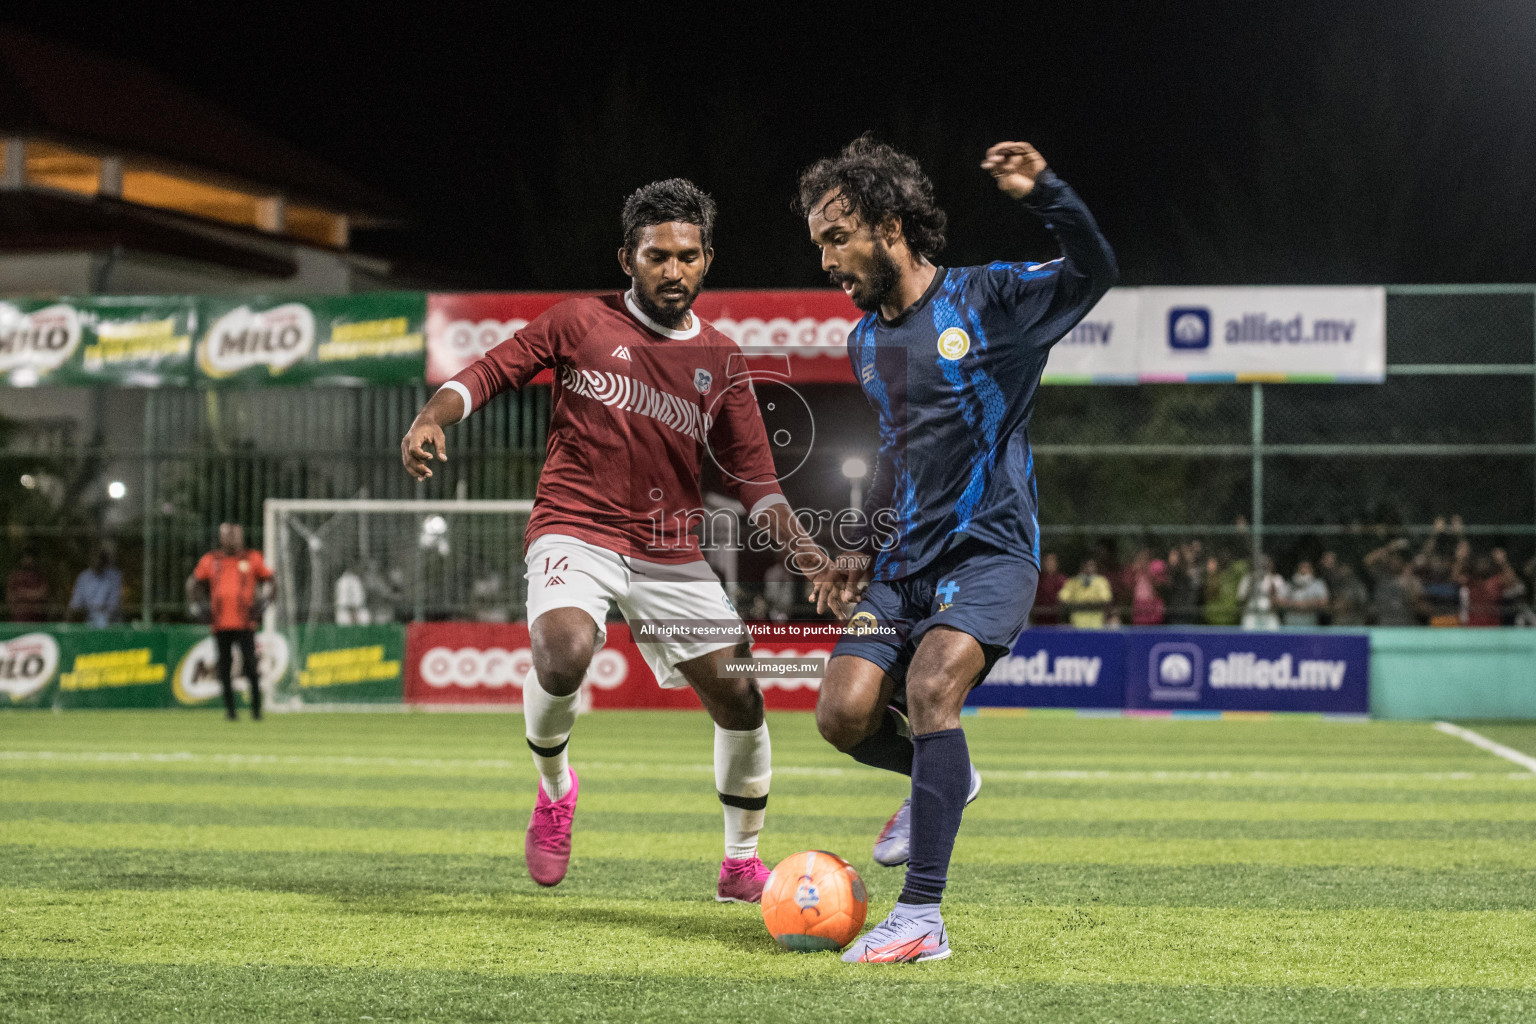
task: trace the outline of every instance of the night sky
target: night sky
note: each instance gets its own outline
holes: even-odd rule
[[[687,175],[714,194],[722,208],[712,286],[804,287],[826,282],[788,204],[797,170],[866,129],[916,154],[930,172],[952,220],[946,264],[1050,255],[1048,236],[998,195],[976,165],[990,142],[1026,138],[1082,193],[1120,253],[1125,284],[1524,281],[1535,279],[1536,9],[1522,3],[1432,4],[1110,3],[792,7],[756,4],[751,15],[655,3],[625,5],[622,19],[603,6],[482,5],[471,15],[444,4],[336,10],[229,4],[36,4],[8,11],[7,22],[38,35],[147,65],[397,199],[413,216],[403,229],[360,233],[357,247],[402,259],[448,285],[505,288],[614,286],[618,207],[629,190],[658,176]]]

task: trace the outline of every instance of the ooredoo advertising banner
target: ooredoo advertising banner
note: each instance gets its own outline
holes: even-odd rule
[[[1369,640],[1367,634],[1215,631],[1185,632],[1140,630],[1127,633],[1126,666],[1126,707],[1136,709],[1289,711],[1366,714],[1369,710]]]
[[[527,623],[444,623],[411,623],[406,628],[405,700],[415,704],[522,704],[522,684],[533,664]],[[660,688],[625,623],[608,623],[606,645],[593,657],[583,687],[583,706],[591,708],[699,708],[692,690]],[[754,643],[755,658],[806,658],[827,656],[835,639],[818,623],[819,632],[806,637],[794,632],[795,626],[748,626],[766,639]],[[800,676],[786,677],[766,671],[756,674],[769,710],[802,710],[814,708],[820,679]]]
[[[422,379],[426,346],[424,332],[426,295],[416,292],[378,292],[344,296],[216,298],[201,299],[196,365],[204,383],[369,385],[417,383]]]
[[[0,381],[13,386],[55,385],[68,386],[117,385],[136,386],[188,385],[192,380],[192,340],[197,318],[195,299],[157,297],[73,298],[41,301],[12,300],[0,303]]]
[[[862,316],[841,291],[705,291],[700,295],[693,308],[703,318],[740,345],[755,371],[780,373],[789,383],[851,383],[855,380],[847,359],[847,335]],[[427,300],[427,381],[435,385],[443,383],[556,303],[583,293],[432,293]],[[536,382],[549,382],[549,374],[534,378]]]
[[[1182,381],[1381,382],[1385,374],[1385,289],[1380,287],[1271,287],[1141,288],[1138,371],[1142,382]]]

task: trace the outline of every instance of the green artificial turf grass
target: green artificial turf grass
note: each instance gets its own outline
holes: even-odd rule
[[[571,750],[583,783],[571,876],[556,890],[539,890],[523,872],[520,838],[534,791],[515,715],[276,715],[258,726],[189,713],[0,714],[0,1020],[770,1020],[993,1019],[1054,1021],[1527,1020],[1536,1012],[1536,775],[1422,724],[1303,720],[1187,721],[1045,717],[966,719],[972,754],[987,780],[957,845],[946,917],[956,955],[946,962],[900,967],[846,966],[831,955],[788,955],[772,945],[755,909],[712,901],[720,840],[707,719],[684,713],[601,713],[581,720]],[[763,843],[766,860],[814,846],[846,855],[870,883],[872,922],[891,907],[901,876],[868,860],[871,838],[904,793],[903,781],[854,765],[819,740],[809,715],[774,716],[776,779]],[[1474,725],[1498,741],[1530,752],[1536,728]]]

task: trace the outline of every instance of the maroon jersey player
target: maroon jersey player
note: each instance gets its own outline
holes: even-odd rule
[[[574,298],[558,304],[448,382],[424,407],[401,444],[406,468],[420,480],[432,476],[431,461],[447,459],[442,429],[549,368],[555,379],[548,451],[526,534],[528,607],[534,667],[523,686],[526,734],[541,781],[525,844],[529,872],[542,885],[555,885],[566,875],[578,782],[566,756],[579,685],[605,636],[604,622],[611,601],[642,637],[645,622],[690,623],[696,632],[638,645],[663,687],[691,686],[715,723],[715,779],[725,818],[725,857],[717,884],[717,899],[756,902],[768,873],[756,852],[769,787],[770,751],[760,688],[752,678],[722,677],[723,661],[751,656],[748,633],[686,526],[701,514],[700,475],[706,458],[718,462],[726,487],[803,569],[819,572],[826,558],[795,520],[776,480],[764,426],[735,344],[690,311],[712,259],[713,201],[688,181],[673,179],[642,187],[625,202],[619,263],[632,282],[623,295]]]

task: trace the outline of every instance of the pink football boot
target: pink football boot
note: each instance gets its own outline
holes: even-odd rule
[[[565,797],[557,801],[550,799],[540,783],[536,804],[525,836],[525,856],[529,874],[535,882],[543,886],[556,886],[566,875],[570,858],[572,829],[579,784],[574,768],[570,770],[570,787]]]
[[[765,885],[771,873],[757,855],[744,859],[727,858],[723,860],[718,880],[716,900],[722,902],[760,903]]]

